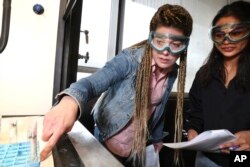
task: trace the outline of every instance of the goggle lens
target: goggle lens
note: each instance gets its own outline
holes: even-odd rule
[[[219,44],[224,42],[226,38],[229,42],[236,43],[244,39],[250,35],[250,24],[248,23],[240,23],[238,24],[229,24],[220,26],[216,26],[211,29],[210,34],[211,38],[215,43],[219,43]],[[230,31],[227,31],[228,30]]]
[[[187,48],[188,44],[189,38],[184,36],[178,36],[171,34],[163,34],[152,31],[153,32],[150,32],[149,38],[148,40],[150,44],[153,48],[159,52],[164,52],[162,51],[167,50],[171,53],[175,55],[176,54],[178,54],[182,52]],[[169,40],[166,39],[170,39],[170,43]]]

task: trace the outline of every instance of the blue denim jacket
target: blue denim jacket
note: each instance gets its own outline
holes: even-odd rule
[[[100,132],[101,140],[105,140],[115,134],[125,126],[132,118],[134,109],[135,89],[136,76],[139,65],[144,54],[145,47],[140,48],[129,48],[124,50],[107,63],[104,67],[92,75],[82,79],[75,83],[71,84],[69,88],[59,94],[67,94],[73,97],[77,102],[81,112],[82,112],[86,103],[93,97],[101,96],[96,103],[93,109],[94,119],[97,126]],[[175,64],[174,69],[169,76],[167,88],[160,104],[156,108],[154,114],[149,121],[149,142],[154,143],[161,141],[164,136],[163,130],[164,124],[164,108],[177,75],[178,64]]]

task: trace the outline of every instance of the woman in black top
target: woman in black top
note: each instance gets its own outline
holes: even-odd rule
[[[197,73],[189,94],[190,102],[191,103],[190,116],[188,123],[188,139],[191,140],[200,133],[207,130],[226,129],[235,134],[237,138],[235,141],[220,145],[221,153],[206,153],[198,152],[196,159],[196,166],[206,167],[229,166],[229,147],[236,146],[238,151],[245,150],[250,150],[250,11],[250,3],[241,1],[237,1],[223,7],[217,14],[213,20],[212,27],[210,32],[211,38],[214,44],[210,54],[206,62]]]

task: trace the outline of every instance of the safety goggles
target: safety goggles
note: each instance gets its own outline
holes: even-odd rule
[[[183,36],[179,36],[171,34],[163,34],[152,31],[151,31],[149,35],[148,41],[152,48],[159,52],[163,52],[165,50],[169,51],[171,54],[175,55],[179,54],[187,49],[189,41],[189,37]],[[171,40],[166,40],[169,39]]]
[[[231,24],[227,24],[219,26],[215,26],[210,29],[210,36],[213,42],[220,44],[227,40],[232,43],[236,43],[246,38],[250,35],[250,22],[241,22],[243,23]]]

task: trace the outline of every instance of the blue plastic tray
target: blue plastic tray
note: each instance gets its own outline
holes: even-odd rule
[[[39,157],[38,158],[39,152],[38,154],[39,150],[37,146],[37,157],[33,158],[36,160],[32,160],[31,153],[31,143],[29,142],[19,142],[21,143],[5,144],[0,144],[0,167],[38,167],[40,166]],[[38,146],[38,142],[37,145]]]

